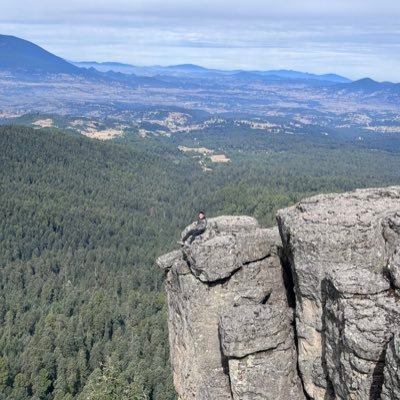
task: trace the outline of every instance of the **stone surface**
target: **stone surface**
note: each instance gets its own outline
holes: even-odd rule
[[[229,379],[224,370],[218,334],[218,320],[221,310],[221,299],[229,293],[220,287],[210,288],[195,277],[191,272],[182,274],[173,266],[168,273],[166,283],[169,313],[169,338],[175,387],[180,399],[210,399],[214,398],[231,399]],[[175,265],[179,265],[178,259]]]
[[[296,352],[292,340],[289,340],[286,348],[283,345],[280,349],[252,354],[240,359],[229,359],[229,368],[233,400],[305,400],[304,396],[295,366]]]
[[[331,313],[332,318],[339,318],[334,322],[347,329],[346,320],[352,318],[363,320],[362,313],[370,307],[371,317],[365,316],[365,329],[380,328],[374,324],[372,315],[379,317],[379,311],[373,309],[372,304],[382,296],[380,293],[372,294],[354,293],[358,276],[361,283],[363,276],[361,272],[365,270],[380,274],[387,270],[389,262],[400,242],[400,187],[393,187],[382,189],[367,189],[341,194],[319,195],[303,201],[294,206],[278,212],[277,219],[283,243],[284,251],[292,270],[296,300],[296,333],[298,338],[299,366],[305,390],[312,399],[324,400],[335,397],[328,377],[325,356],[324,317],[326,292],[322,289],[326,283],[327,273],[335,269],[337,274],[354,267],[360,272],[353,277],[352,289],[342,290],[350,300],[341,299],[339,302],[346,312],[343,320]],[[369,369],[362,361],[351,359],[351,350],[346,361],[341,368],[347,363],[354,368]],[[382,328],[377,334],[378,349],[388,339],[385,333],[381,339]],[[363,295],[372,298],[360,303],[352,298]],[[353,334],[364,328],[355,322]],[[370,338],[359,337],[367,342],[374,342],[373,331]],[[379,282],[377,292],[384,290],[385,283]],[[393,310],[397,307],[393,304],[386,306]],[[383,296],[382,303],[387,301],[388,297]],[[377,363],[376,359],[366,360]],[[374,301],[373,296],[378,296]]]
[[[259,225],[256,219],[251,217],[245,216],[221,216],[210,219],[208,219],[206,232],[201,236],[205,237],[209,236],[209,233],[228,232],[232,233],[241,232],[250,232],[259,227]],[[181,234],[181,239],[185,236],[187,232],[196,227],[197,222],[193,222],[184,229]]]
[[[388,266],[388,272],[392,283],[395,288],[400,289],[400,246],[397,246],[392,256],[389,261]]]
[[[227,314],[221,316],[220,331],[223,354],[229,359],[229,373],[233,398],[235,400],[247,399],[251,400],[304,399],[304,395],[297,372],[297,360],[292,327],[293,312],[286,308],[282,308],[282,302],[255,306],[242,305],[229,310]]]
[[[177,250],[172,252],[171,252],[161,256],[157,258],[156,263],[156,265],[160,268],[165,270],[169,270],[177,260],[180,260],[182,254],[181,250]]]
[[[180,400],[269,400],[306,399],[321,400],[400,400],[400,289],[400,187],[382,189],[366,189],[347,193],[316,196],[279,212],[277,217],[279,229],[261,229],[252,217],[221,217],[209,220],[207,230],[189,245],[158,259],[157,264],[166,271],[166,284],[168,299],[170,344],[175,386]]]
[[[221,217],[209,220],[206,232],[194,240],[192,244],[158,259],[157,264],[167,272],[166,284],[169,314],[169,333],[174,382],[179,400],[270,399],[304,399],[301,385],[296,372],[296,353],[291,322],[293,312],[289,309],[280,260],[280,241],[277,229],[261,229],[253,218],[243,217]],[[276,372],[269,370],[273,364]]]
[[[322,361],[326,363],[327,376],[333,390],[336,399],[346,400],[379,399],[381,394],[383,379],[383,372],[386,346],[394,331],[400,324],[400,299],[391,292],[389,283],[380,275],[354,267],[348,267],[344,272],[342,267],[328,274],[323,291],[326,295],[324,318],[324,336],[325,350]],[[358,279],[358,289],[355,283]]]
[[[254,232],[255,228],[259,227],[258,221],[255,218],[247,216],[220,216],[208,220],[208,224],[209,232],[213,232],[217,234],[223,232],[237,233],[240,232],[242,233],[247,232]]]
[[[255,305],[268,302],[269,304],[282,303],[282,309],[287,308],[287,296],[282,273],[282,267],[278,255],[273,255],[262,260],[246,264],[232,276],[229,281],[229,289],[234,293],[233,300],[233,306],[237,306],[247,304],[251,304]]]
[[[273,250],[279,242],[278,230],[259,229],[257,221],[252,218],[246,217],[232,217],[232,221],[226,217],[217,217],[209,220],[207,229],[203,234],[195,238],[191,245],[185,245],[183,249],[185,256],[194,275],[204,282],[213,282],[225,279],[229,277],[236,271],[241,268],[243,264],[260,260],[270,255]],[[191,225],[183,231],[185,232],[193,225]]]
[[[236,249],[236,237],[233,235],[224,235],[206,240],[196,239],[190,247],[185,247],[185,255],[189,263],[191,269],[195,276],[204,282],[211,282],[221,280],[229,277],[242,266],[238,257]]]
[[[397,332],[388,345],[386,353],[385,365],[384,374],[384,382],[382,391],[381,400],[400,400],[400,334]]]
[[[326,281],[329,281],[334,288],[344,297],[354,297],[354,295],[373,295],[388,291],[390,288],[390,282],[386,279],[382,273],[375,273],[365,269],[347,264],[332,264],[326,274]],[[324,289],[324,282],[322,282],[322,289]],[[323,296],[327,291],[322,291]]]
[[[244,305],[230,309],[226,314],[221,316],[220,327],[220,332],[222,348],[223,353],[228,357],[241,358],[247,355],[263,351],[276,349],[284,343],[292,333],[291,324],[294,315],[288,311],[282,310],[282,306],[279,302],[277,305],[260,305],[254,306]]]

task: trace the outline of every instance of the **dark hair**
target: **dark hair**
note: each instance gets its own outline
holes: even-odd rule
[[[205,212],[203,211],[199,211],[198,214],[204,214],[205,216]]]

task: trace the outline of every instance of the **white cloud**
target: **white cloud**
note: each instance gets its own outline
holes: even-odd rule
[[[0,20],[0,31],[5,34],[11,34],[28,39],[67,59],[115,60],[137,64],[173,64],[190,62],[212,67],[235,68],[290,68],[315,72],[337,72],[355,78],[368,75],[377,79],[390,79],[399,81],[400,59],[399,51],[400,35],[399,19],[400,11],[398,0],[336,0],[332,1],[314,0],[249,0],[245,1],[227,0],[85,0],[56,1],[52,0],[2,0]]]
[[[395,20],[400,15],[400,8],[397,0],[336,0],[331,1],[317,0],[287,0],[283,1],[273,0],[136,0],[88,0],[84,1],[78,0],[2,0],[2,11],[1,20],[9,22],[38,21],[51,17],[54,21],[94,19],[102,22],[113,21],[118,17],[125,21],[131,18],[139,19],[144,18],[160,20],[175,19],[203,20],[224,19],[231,19],[272,20],[276,18],[302,20],[310,18],[333,19],[337,17],[344,18],[356,18],[361,19],[367,17],[379,18],[383,17]]]

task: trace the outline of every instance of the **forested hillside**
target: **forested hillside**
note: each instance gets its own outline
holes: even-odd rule
[[[171,380],[167,342],[165,299],[162,285],[163,277],[152,264],[157,256],[173,248],[181,229],[190,222],[199,208],[205,208],[210,216],[226,213],[255,215],[265,226],[274,223],[275,211],[311,193],[346,190],[356,187],[400,183],[400,153],[346,147],[342,144],[321,145],[308,143],[285,148],[283,139],[264,138],[264,148],[241,150],[234,143],[226,146],[233,161],[228,165],[213,166],[213,171],[205,173],[192,157],[177,151],[174,143],[153,139],[117,144],[99,142],[50,130],[37,130],[16,126],[0,126],[0,213],[2,222],[0,230],[0,399],[97,399],[126,399],[173,400],[175,396]],[[215,135],[210,140],[220,140]]]
[[[169,199],[179,202],[175,195],[185,182],[180,175],[180,166],[152,154],[94,142],[85,139],[15,127],[2,127],[0,131],[1,165],[1,192],[0,261],[1,265],[0,344],[2,355],[0,383],[4,398],[22,399],[26,397],[67,399],[74,397],[82,390],[94,369],[106,363],[119,370],[124,383],[133,382],[137,391],[144,392],[153,399],[170,399],[174,396],[171,384],[166,343],[164,297],[160,290],[161,276],[152,266],[154,258],[170,244],[181,217],[179,207],[172,208]]]

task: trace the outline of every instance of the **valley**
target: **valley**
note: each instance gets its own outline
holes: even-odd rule
[[[175,248],[182,229],[194,219],[199,209],[204,209],[210,218],[221,215],[248,215],[256,218],[262,227],[276,226],[276,211],[316,193],[341,192],[358,188],[400,184],[400,97],[398,84],[380,83],[369,80],[352,81],[336,75],[316,75],[290,71],[220,71],[189,65],[165,67],[138,67],[117,64],[69,63],[29,43],[0,36],[0,42],[21,46],[20,57],[0,58],[0,185],[0,213],[4,217],[0,229],[0,348],[1,400],[15,399],[72,400],[99,399],[110,386],[117,394],[111,399],[176,400],[169,357],[164,274],[153,265],[158,256]],[[34,62],[23,54],[36,55]]]

